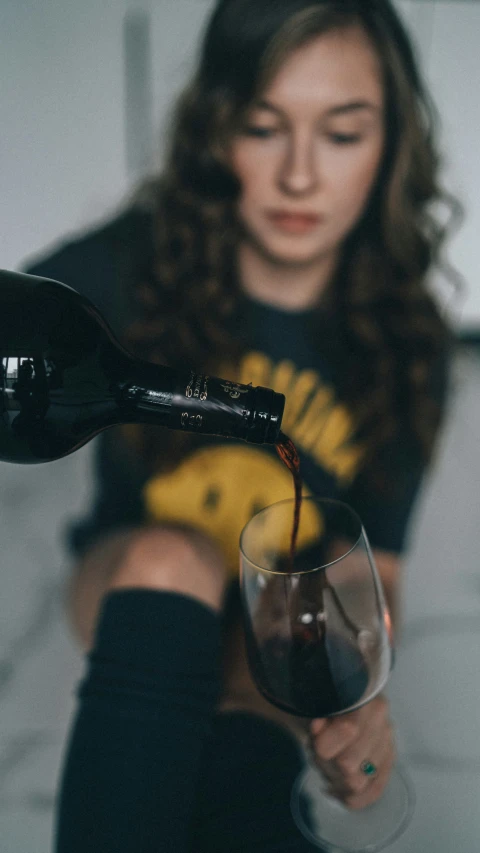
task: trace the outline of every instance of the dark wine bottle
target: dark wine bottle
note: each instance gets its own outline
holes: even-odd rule
[[[114,425],[129,423],[149,423],[173,429],[235,438],[255,443],[275,443],[279,434],[285,401],[284,396],[267,388],[235,384],[230,381],[150,363],[136,358],[121,346],[102,315],[88,299],[67,285],[49,279],[0,270],[0,460],[18,463],[39,463],[61,458],[78,449],[103,430]]]

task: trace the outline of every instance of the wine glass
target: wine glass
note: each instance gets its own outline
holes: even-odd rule
[[[393,662],[391,623],[381,584],[365,531],[357,514],[347,505],[338,501],[302,497],[296,553],[291,555],[291,536],[294,514],[294,499],[283,500],[260,511],[247,523],[240,537],[241,586],[247,653],[252,675],[260,691],[269,702],[290,714],[306,718],[331,717],[358,709],[379,694],[386,685]],[[351,853],[382,850],[404,831],[411,818],[414,802],[413,791],[407,777],[396,763],[382,797],[374,804],[359,811],[350,810],[327,792],[328,783],[316,766],[307,761],[292,790],[291,807],[296,824],[309,841],[323,848]],[[369,756],[365,756],[364,772],[375,772]]]

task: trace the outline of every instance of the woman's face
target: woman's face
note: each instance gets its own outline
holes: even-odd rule
[[[230,163],[242,186],[237,212],[250,245],[261,254],[280,264],[308,265],[335,255],[346,237],[361,217],[380,166],[384,145],[384,94],[379,60],[364,31],[358,26],[320,36],[291,54],[265,91],[261,100],[248,111],[244,125],[233,139],[229,150]]]

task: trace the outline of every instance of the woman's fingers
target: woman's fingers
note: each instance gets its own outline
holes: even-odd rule
[[[366,787],[361,792],[348,794],[343,797],[343,801],[349,808],[357,810],[367,807],[377,801],[382,795],[389,780],[395,759],[395,749],[389,749],[381,764],[375,776],[368,780]]]
[[[316,762],[329,781],[334,795],[340,798],[351,808],[362,808],[372,803],[381,796],[389,777],[395,758],[395,748],[394,735],[388,712],[388,704],[383,697],[378,697],[359,710],[330,720],[315,720],[311,725],[311,747]],[[365,760],[375,765],[376,771],[374,775],[366,775],[361,768]]]

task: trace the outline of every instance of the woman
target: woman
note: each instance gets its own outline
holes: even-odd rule
[[[428,211],[440,198],[430,110],[406,34],[388,0],[220,0],[206,30],[198,71],[178,104],[164,173],[141,190],[128,210],[109,224],[66,246],[27,271],[64,281],[92,297],[130,348],[150,360],[189,365],[242,382],[266,385],[287,394],[284,427],[300,451],[305,493],[341,498],[356,508],[368,531],[394,620],[408,518],[435,444],[443,407],[449,333],[424,285],[445,235]],[[309,850],[292,825],[287,796],[299,765],[289,717],[269,707],[253,687],[245,661],[235,593],[238,535],[255,510],[292,494],[290,479],[269,449],[129,428],[102,436],[97,460],[98,496],[90,517],[72,530],[71,545],[79,560],[71,588],[71,614],[77,633],[92,654],[64,772],[57,850],[292,850]],[[395,755],[386,699],[379,697],[357,712],[338,719],[312,721],[310,732],[314,752],[336,795],[352,808],[363,808],[382,795]],[[361,771],[366,759],[377,768],[372,779]],[[223,665],[221,684],[218,669],[221,622]]]

